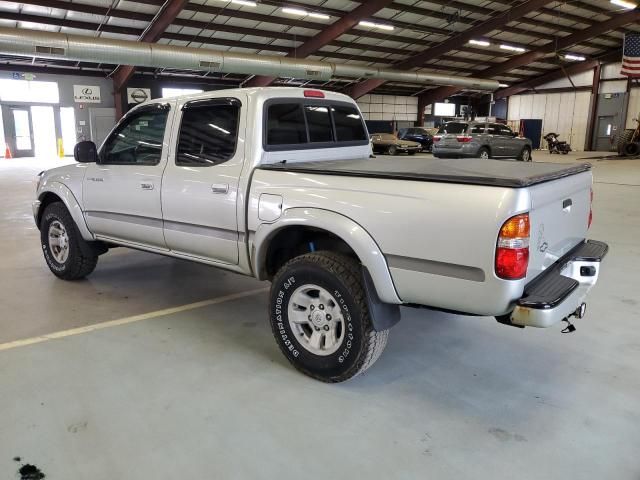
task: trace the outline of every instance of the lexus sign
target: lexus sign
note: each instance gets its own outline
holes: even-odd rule
[[[73,85],[74,93],[74,101],[77,103],[101,103],[100,86],[77,85]]]

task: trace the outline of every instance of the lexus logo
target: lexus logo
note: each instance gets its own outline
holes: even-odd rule
[[[85,88],[82,90],[82,94],[85,95],[92,95],[92,93],[93,93],[91,88]]]

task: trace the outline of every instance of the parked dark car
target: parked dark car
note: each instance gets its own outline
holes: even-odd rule
[[[433,137],[438,129],[431,129],[423,127],[411,127],[409,128],[401,128],[398,132],[398,138],[404,140],[408,140],[420,143],[421,147],[423,151],[432,151]]]
[[[372,148],[374,153],[381,153],[390,155],[394,155],[405,152],[411,155],[413,155],[421,150],[421,146],[419,143],[407,140],[400,140],[396,135],[389,133],[373,133],[371,137]]]

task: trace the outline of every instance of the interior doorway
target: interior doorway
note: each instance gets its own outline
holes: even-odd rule
[[[34,156],[42,158],[55,158],[57,154],[56,135],[54,115],[54,107],[50,106],[31,106],[31,119],[33,132]]]

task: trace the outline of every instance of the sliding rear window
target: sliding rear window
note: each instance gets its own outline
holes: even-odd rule
[[[302,99],[275,99],[266,102],[264,113],[264,148],[268,151],[328,148],[343,146],[368,145],[368,136],[364,122],[357,108],[351,104],[344,102],[336,102]]]

